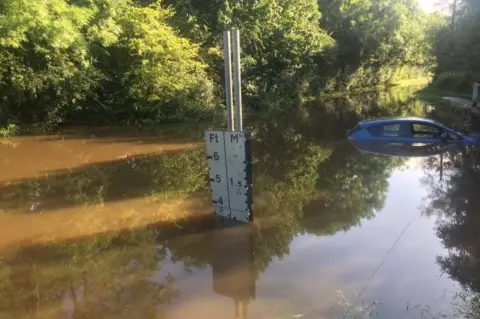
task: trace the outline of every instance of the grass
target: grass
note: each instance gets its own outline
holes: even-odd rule
[[[446,97],[457,97],[470,100],[472,98],[468,94],[439,88],[430,86],[416,93],[419,99],[434,106],[432,113],[430,115],[438,121],[448,123],[452,125],[469,130],[478,131],[478,124],[470,109],[461,107],[443,98]]]
[[[346,297],[341,291],[336,291],[336,295],[338,302],[338,307],[342,310],[339,314],[339,318],[343,318],[347,319],[349,318],[356,319],[360,319],[373,318],[373,313],[374,315],[376,301],[368,306],[354,306]]]
[[[339,290],[335,291],[336,304],[332,304],[331,310],[327,310],[328,314],[324,314],[308,311],[304,313],[296,313],[273,316],[266,316],[263,318],[276,319],[369,319],[374,318],[376,311],[376,301],[367,306],[356,304],[348,299],[342,291]],[[236,319],[244,319],[242,316]]]
[[[472,84],[476,78],[475,75],[459,72],[460,73],[447,72],[436,75],[434,81],[426,88],[418,92],[418,96],[422,99],[428,102],[436,102],[443,97],[449,96],[450,97],[456,97],[470,99],[472,98]]]
[[[473,97],[469,94],[459,92],[455,92],[450,90],[441,89],[433,87],[428,87],[424,89],[417,92],[417,96],[422,100],[426,102],[432,103],[434,104],[441,101],[446,101],[442,98],[446,96],[453,97],[458,97],[467,99],[471,99]]]
[[[370,92],[380,91],[395,87],[402,87],[418,85],[427,85],[430,79],[429,77],[420,77],[422,78],[410,79],[402,80],[389,83],[390,84],[385,84],[367,87],[358,88],[350,90],[343,91],[339,91],[324,93],[321,94],[320,98],[324,99],[329,98],[336,98],[345,96],[350,95],[360,94]]]
[[[428,305],[424,304],[417,304],[408,300],[405,302],[405,306],[390,307],[386,304],[375,301],[368,306],[360,305],[358,298],[354,298],[356,301],[349,300],[342,291],[338,290],[335,293],[337,303],[332,308],[329,314],[317,314],[309,312],[271,317],[265,317],[271,319],[358,319],[391,318],[389,317],[409,319],[420,318],[428,319],[451,318],[464,318],[454,315],[456,310],[446,311],[437,311]],[[480,304],[477,297],[475,306],[478,308],[473,311],[464,305],[462,306],[472,313],[477,314],[479,309],[478,304]],[[467,318],[479,318],[475,315]]]
[[[444,91],[435,89],[430,89],[417,92],[418,98],[424,102],[434,106],[432,110],[429,114],[430,117],[438,121],[469,130],[473,129],[468,120],[472,118],[471,110],[460,107],[449,101],[444,99],[443,96],[465,97],[460,94],[452,94],[453,92]]]

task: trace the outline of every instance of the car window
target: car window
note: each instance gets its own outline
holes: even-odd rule
[[[413,125],[412,123],[413,133],[413,137],[416,138],[440,138],[443,131],[442,129],[436,126],[427,124],[419,123],[414,123]]]
[[[391,123],[393,124],[380,125],[368,128],[368,130],[373,136],[384,137],[410,137],[411,135],[411,128],[409,123]]]

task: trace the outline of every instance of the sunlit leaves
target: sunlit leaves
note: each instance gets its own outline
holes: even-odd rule
[[[3,116],[13,118],[20,113],[25,121],[59,121],[65,112],[63,108],[67,105],[75,104],[75,101],[86,97],[94,86],[98,73],[92,66],[92,58],[89,54],[88,46],[83,36],[82,31],[92,16],[92,10],[70,6],[64,0],[48,1],[38,1],[10,0],[4,3],[0,21],[0,88]]]
[[[206,65],[199,60],[198,46],[179,36],[167,22],[173,13],[156,5],[141,7],[128,0],[119,1],[101,0],[67,2],[63,0],[42,1],[9,0],[3,4],[0,21],[0,91],[2,96],[1,121],[10,121],[58,123],[64,121],[66,117],[75,117],[80,110],[83,117],[93,117],[95,122],[116,121],[139,123],[178,120],[188,116],[199,116],[209,111],[213,105],[213,86],[205,71]]]

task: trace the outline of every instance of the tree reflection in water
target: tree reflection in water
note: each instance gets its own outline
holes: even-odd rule
[[[480,198],[477,193],[480,188],[480,152],[475,149],[465,149],[461,152],[444,154],[444,176],[440,181],[437,173],[441,164],[438,157],[428,158],[423,165],[431,169],[423,181],[429,188],[429,194],[424,207],[424,214],[433,215],[438,218],[436,229],[438,235],[448,252],[447,256],[437,256],[437,261],[442,270],[459,283],[463,289],[459,294],[461,301],[458,308],[459,315],[469,318],[480,318]]]
[[[290,243],[297,234],[330,235],[357,225],[383,207],[389,177],[393,169],[402,165],[403,160],[361,154],[343,141],[345,132],[361,119],[385,115],[423,115],[423,105],[407,94],[376,93],[352,100],[318,101],[306,103],[294,110],[273,111],[262,123],[251,123],[254,140],[254,174],[255,222],[247,227],[220,226],[209,214],[177,216],[178,205],[162,206],[164,210],[157,221],[146,227],[138,222],[136,229],[118,228],[80,234],[21,247],[9,247],[0,254],[0,318],[52,318],[62,314],[71,318],[158,318],[162,313],[162,304],[167,304],[179,294],[174,279],[170,274],[160,280],[151,279],[162,269],[164,261],[182,262],[186,270],[213,267],[213,290],[236,301],[239,314],[244,313],[249,299],[255,297],[255,282],[274,258],[281,258],[288,254]],[[114,203],[145,198],[149,208],[171,201],[179,202],[195,199],[197,204],[188,206],[192,211],[209,206],[205,163],[202,159],[203,149],[184,150],[117,158],[111,161],[82,166],[0,186],[1,210],[14,214],[62,214],[68,210],[72,215],[77,210],[92,210],[99,216],[108,212],[113,219],[128,213],[129,218],[140,218],[149,212],[134,206],[123,207]],[[97,227],[92,220],[83,221],[83,227]],[[68,149],[68,153],[82,155],[78,149]],[[224,259],[233,250],[243,252]],[[38,203],[31,212],[27,207],[33,202]],[[218,236],[228,239],[219,244]]]

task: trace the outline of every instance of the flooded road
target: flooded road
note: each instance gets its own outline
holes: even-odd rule
[[[214,218],[207,178],[203,132],[209,125],[168,125],[152,131],[78,128],[60,131],[50,135],[3,139],[0,145],[0,318],[333,318],[475,318],[480,316],[480,230],[479,200],[476,192],[480,187],[480,155],[472,149],[421,158],[400,158],[376,156],[360,152],[344,140],[344,133],[362,119],[380,116],[407,115],[425,116],[426,107],[407,89],[386,93],[374,93],[351,99],[308,103],[293,111],[277,111],[245,122],[253,136],[255,221],[250,225],[241,225]]]

